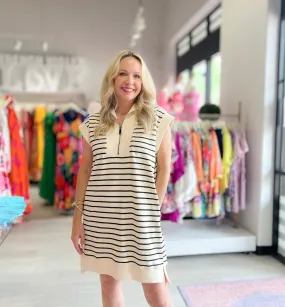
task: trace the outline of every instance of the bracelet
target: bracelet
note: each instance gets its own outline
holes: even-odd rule
[[[82,212],[84,204],[84,201],[75,201],[72,203],[72,207],[75,208],[75,207],[81,211]]]

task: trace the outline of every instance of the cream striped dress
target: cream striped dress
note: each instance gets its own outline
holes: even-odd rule
[[[99,122],[99,113],[91,114],[80,127],[83,136],[92,148],[93,154],[93,166],[86,191],[83,215],[83,223],[85,231],[85,247],[81,262],[82,271],[93,271],[111,276],[118,280],[125,280],[129,279],[144,283],[158,283],[168,279],[166,270],[167,260],[163,235],[161,229],[161,219],[160,208],[156,188],[156,155],[166,130],[173,119],[166,111],[159,107],[155,106],[156,116],[156,121],[152,134],[145,134],[142,128],[138,126],[135,114],[136,108],[134,104],[121,126],[117,125],[104,136],[95,137],[94,132],[95,127]]]

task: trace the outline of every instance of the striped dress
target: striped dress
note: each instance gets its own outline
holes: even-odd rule
[[[160,207],[156,189],[156,154],[159,148],[166,129],[174,118],[160,107],[155,107],[156,121],[152,133],[146,135],[136,120],[136,108],[134,104],[121,126],[117,125],[104,136],[95,137],[94,130],[99,121],[99,113],[92,114],[81,124],[80,129],[84,138],[92,148],[93,156],[93,165],[86,191],[83,215],[83,223],[85,231],[85,246],[81,261],[82,271],[94,271],[100,274],[109,275],[118,280],[133,280],[143,283],[158,283],[168,279],[166,270],[167,260],[163,235],[161,229],[161,218]]]

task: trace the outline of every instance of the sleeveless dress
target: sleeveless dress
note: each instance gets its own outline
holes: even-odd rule
[[[84,252],[81,258],[81,271],[94,271],[100,274],[109,275],[118,280],[133,280],[143,283],[159,283],[168,280],[166,269],[167,259],[164,240],[161,228],[161,215],[159,202],[156,189],[156,155],[166,130],[174,118],[160,107],[155,106],[156,122],[151,134],[145,134],[143,128],[139,126],[136,120],[136,107],[134,104],[121,126],[116,125],[103,136],[95,137],[94,130],[99,123],[99,113],[95,113],[89,116],[80,126],[81,133],[93,150],[93,165],[86,191],[83,215],[83,222],[85,233],[85,245]]]

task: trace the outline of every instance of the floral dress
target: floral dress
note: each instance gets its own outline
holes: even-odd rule
[[[72,213],[72,202],[74,201],[77,178],[80,162],[82,155],[82,141],[79,126],[83,121],[84,119],[82,115],[71,110],[56,117],[53,129],[56,136],[56,160],[55,181],[56,187],[54,205],[63,213]]]

